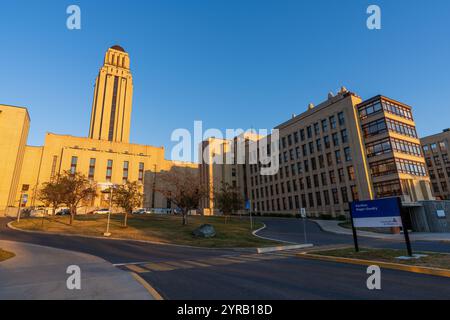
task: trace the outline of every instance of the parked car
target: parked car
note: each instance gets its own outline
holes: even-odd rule
[[[59,208],[58,210],[57,208],[55,215],[58,216],[70,215],[70,209],[68,208]]]
[[[141,214],[148,214],[152,213],[151,210],[148,210],[144,208],[140,208],[132,212],[132,214],[140,215]]]
[[[105,208],[104,208],[102,209],[101,209],[93,211],[93,214],[98,214],[100,215],[105,214],[109,214],[110,212],[110,210]]]

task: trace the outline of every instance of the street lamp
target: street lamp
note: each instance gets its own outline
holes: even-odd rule
[[[109,186],[109,207],[107,219],[107,224],[105,233],[102,234],[106,237],[110,237],[111,235],[110,230],[109,232],[110,226],[110,220],[112,209],[112,203],[113,195],[113,191],[116,186],[116,185],[115,185],[111,183],[105,185]],[[101,192],[106,193],[107,193],[106,190]]]

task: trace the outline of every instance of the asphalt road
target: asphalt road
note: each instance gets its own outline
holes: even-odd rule
[[[335,263],[305,260],[288,254],[251,255],[230,250],[199,249],[175,246],[148,244],[130,241],[119,241],[35,234],[18,232],[6,228],[7,219],[0,219],[0,239],[27,242],[64,249],[83,252],[98,256],[114,264],[143,263],[136,264],[157,269],[140,273],[142,277],[156,289],[165,299],[231,299],[235,300],[244,299],[450,299],[450,279],[391,270],[382,270],[382,291],[369,291],[366,286],[367,275],[365,267]],[[298,232],[300,221],[281,219],[264,219],[268,227],[263,233],[266,237],[277,234],[280,239],[286,239],[303,241],[303,234]],[[320,244],[352,243],[351,237],[322,232],[315,224],[308,223],[308,236],[311,241]],[[157,270],[168,263],[180,266],[164,270]],[[440,249],[444,244],[430,243],[423,244],[431,249],[435,246]],[[385,241],[380,241],[387,246],[402,246],[402,244]],[[241,259],[239,263],[229,263],[233,260]]]
[[[267,228],[259,232],[258,235],[290,242],[299,243],[304,243],[304,232],[303,221],[299,219],[265,218],[258,218],[266,224]],[[348,235],[335,234],[322,231],[320,227],[315,223],[311,221],[307,221],[306,226],[307,242],[316,246],[338,244],[347,244],[353,247],[353,237]],[[404,241],[381,240],[359,236],[358,241],[360,246],[364,246],[384,248],[406,249]],[[446,242],[428,241],[412,241],[412,249],[418,251],[430,251],[450,253],[450,243]]]

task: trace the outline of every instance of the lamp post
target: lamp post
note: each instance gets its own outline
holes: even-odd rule
[[[22,201],[23,196],[24,192],[22,191],[21,190],[20,197],[18,206],[17,219],[17,223],[21,222],[20,221]]]
[[[112,209],[113,190],[115,187],[115,185],[114,184],[110,184],[109,187],[109,207],[107,219],[107,224],[105,233],[103,235],[106,237],[110,237],[111,235],[110,230],[109,232],[110,226],[110,220]]]

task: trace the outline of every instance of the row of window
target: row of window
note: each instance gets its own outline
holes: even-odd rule
[[[394,151],[402,153],[417,156],[422,156],[420,145],[406,141],[393,138],[387,138],[370,143],[366,145],[367,155],[368,157],[372,157],[380,155]]]
[[[96,158],[91,158],[89,164],[88,178],[93,181],[96,169],[96,165],[97,161]],[[105,178],[107,182],[111,182],[113,170],[113,160],[108,159],[107,162]],[[122,169],[122,179],[125,184],[128,181],[129,173],[129,161],[124,161]],[[71,166],[70,171],[73,175],[76,172],[78,163],[78,157],[74,155],[71,159]],[[144,177],[144,163],[140,162],[139,165],[138,179],[141,183]]]
[[[445,165],[450,164],[450,160],[448,154],[446,153],[444,153],[440,156],[442,156],[442,160],[441,162],[441,157],[438,155],[433,156],[433,160],[432,162],[431,157],[427,157],[426,160],[428,168],[429,167]],[[434,164],[433,162],[434,160]]]
[[[262,181],[263,177],[267,180],[269,178],[272,182],[272,176],[276,181],[278,178],[282,179],[286,177],[298,175],[319,169],[325,169],[325,159],[324,155],[319,155],[317,158],[313,157],[314,158],[307,159],[302,162],[301,161],[294,163],[289,166],[282,167],[278,170],[278,174],[270,175],[258,175]],[[332,166],[341,164],[345,159],[345,162],[351,162],[352,158],[351,149],[347,147],[343,150],[344,152],[342,156],[341,150],[336,150],[334,153],[334,160],[332,154],[327,152],[326,157],[327,164],[330,168]],[[250,165],[250,173],[253,174],[253,173],[258,174],[258,165]],[[251,176],[251,182],[255,178],[257,182],[258,176]]]
[[[284,211],[305,208],[313,208],[325,206],[341,204],[341,199],[344,204],[349,202],[348,192],[347,187],[342,187],[340,190],[340,197],[339,194],[339,190],[336,188],[329,190],[324,190],[323,192],[317,191],[319,192],[298,195],[268,200],[255,202],[255,209],[258,211]],[[351,186],[351,195],[353,201],[358,201],[359,199],[358,191],[356,186]]]
[[[383,110],[387,112],[404,118],[409,120],[413,120],[412,112],[409,108],[392,103],[388,101],[381,101],[379,100],[364,106],[359,109],[359,113],[362,120],[367,118],[368,116],[379,113]]]
[[[399,180],[393,180],[389,181],[376,183],[374,183],[374,189],[377,198],[389,197],[396,196],[401,196],[402,194],[402,190],[401,185]]]
[[[437,143],[432,143],[428,145],[428,144],[423,146],[423,150],[425,153],[429,153],[430,151],[434,153],[438,152],[439,150],[442,152],[447,152],[448,148],[447,145],[445,141],[441,141]]]
[[[282,137],[281,141],[281,145],[283,149],[284,149],[298,143],[300,141],[304,141],[313,137],[313,132],[317,138],[322,130],[323,134],[329,131],[329,126],[333,130],[337,128],[338,122],[341,127],[345,125],[345,117],[343,112],[338,112],[337,117],[333,115],[326,119],[321,120],[321,123],[317,122],[309,126],[305,128],[307,129],[302,129],[286,136],[287,137]]]
[[[297,184],[297,180],[283,182],[267,185],[264,187],[256,188],[252,190],[252,198],[257,199],[261,197],[267,197],[286,193],[297,192],[298,190],[302,191],[306,189],[325,187],[329,185],[329,184],[334,185],[338,183],[344,183],[346,178],[344,168],[339,168],[337,178],[336,175],[336,171],[332,170],[328,172],[324,172],[303,178],[299,178]],[[353,165],[346,168],[347,178],[350,182],[355,180],[355,171]],[[255,185],[252,178],[251,185],[253,188]]]
[[[403,159],[396,159],[397,168],[398,172],[408,174],[419,176],[426,176],[427,172],[424,164],[422,163],[417,162]]]
[[[364,125],[362,128],[365,138],[366,138],[387,132],[388,130],[396,133],[415,138],[417,138],[417,133],[415,127],[407,124],[396,121],[395,120],[382,118]]]
[[[298,146],[294,149],[290,149],[286,151],[279,155],[279,160],[280,164],[284,162],[299,160],[301,156],[306,157],[309,155],[313,155],[316,151],[321,152],[325,149],[331,148],[330,136],[326,136],[322,139],[318,139],[314,142],[313,140],[307,144],[302,145],[302,147]],[[332,142],[334,147],[339,147],[341,142],[343,144],[348,143],[348,134],[346,129],[340,131],[340,136],[337,132],[332,134]]]
[[[443,168],[437,168],[437,170],[429,170],[429,172],[431,180],[436,180],[437,178],[442,179],[447,179],[445,175],[444,170]],[[447,167],[446,170],[448,179],[450,180],[450,167]]]

